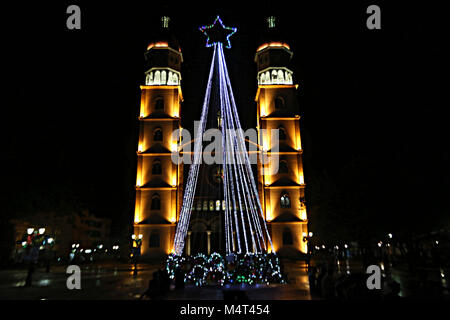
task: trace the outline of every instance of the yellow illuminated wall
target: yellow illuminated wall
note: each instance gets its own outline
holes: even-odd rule
[[[182,101],[181,88],[177,86],[141,86],[141,103],[139,119],[140,125],[139,141],[137,147],[136,197],[134,219],[135,231],[143,234],[141,253],[146,256],[158,256],[170,253],[173,245],[173,237],[177,220],[177,214],[181,206],[182,196],[183,166],[174,164],[171,158],[171,153],[176,150],[179,137],[172,137],[172,132],[180,127],[180,106]],[[160,246],[149,248],[152,233],[158,233]],[[155,165],[161,166],[161,172],[154,172]],[[159,198],[159,204],[152,207],[152,201]],[[156,108],[158,102],[161,106],[161,99],[163,108]],[[154,133],[158,131],[158,136]]]
[[[293,251],[307,252],[307,241],[304,241],[303,233],[307,233],[307,212],[304,203],[304,180],[302,152],[300,129],[300,118],[298,114],[298,105],[295,92],[298,86],[294,85],[263,85],[258,87],[256,99],[258,111],[258,131],[261,151],[265,151],[271,161],[264,165],[260,163],[258,173],[258,178],[261,201],[266,219],[270,227],[274,250],[283,255]],[[285,161],[288,171],[284,173],[271,174],[274,161]],[[271,130],[282,128],[286,134],[286,139],[277,141],[272,139]],[[290,208],[281,208],[281,198],[282,194],[288,194],[290,199]],[[283,231],[292,233],[293,245],[283,244]],[[284,109],[280,111],[275,108],[275,101],[276,97],[282,97],[285,105]]]

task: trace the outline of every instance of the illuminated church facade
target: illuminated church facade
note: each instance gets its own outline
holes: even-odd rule
[[[173,137],[172,132],[177,129],[182,130],[180,117],[183,98],[181,88],[181,64],[183,60],[181,49],[173,37],[167,36],[151,43],[146,50],[147,69],[145,73],[145,84],[141,86],[141,96],[139,120],[139,138],[137,152],[136,194],[134,217],[134,234],[142,237],[141,253],[145,257],[165,256],[173,251],[175,233],[183,198],[184,171],[188,172],[188,165],[173,163],[171,154],[176,151],[181,140],[181,135]],[[258,153],[263,153],[272,160],[263,164],[259,157],[255,176],[264,217],[268,226],[274,249],[281,256],[296,256],[307,252],[308,222],[305,204],[305,189],[300,131],[299,105],[296,96],[298,85],[293,83],[293,73],[288,67],[293,54],[288,44],[272,39],[262,42],[255,54],[258,86],[255,99],[256,103],[258,142]],[[225,209],[225,202],[221,196],[222,170],[220,165],[211,165],[199,179],[199,183],[209,192],[197,194],[193,203],[191,221],[184,250],[186,254],[221,252],[224,246],[223,235],[223,213]],[[271,141],[270,129],[279,129],[279,141]],[[163,33],[168,33],[169,17],[162,17]],[[278,161],[279,171],[275,174],[270,173],[274,161]],[[269,31],[275,26],[274,17],[267,19]]]

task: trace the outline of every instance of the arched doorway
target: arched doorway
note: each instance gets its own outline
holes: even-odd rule
[[[187,245],[190,249],[190,255],[194,255],[198,253],[202,253],[207,254],[207,237],[208,237],[207,233],[208,229],[206,221],[202,219],[193,219],[191,222],[191,232],[188,240],[191,243]]]

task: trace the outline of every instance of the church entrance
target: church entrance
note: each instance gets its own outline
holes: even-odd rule
[[[202,253],[206,255],[216,252],[223,254],[225,253],[225,242],[223,230],[222,231],[223,225],[222,220],[223,214],[220,212],[214,212],[214,214],[208,213],[193,213],[193,218],[191,222],[191,227],[188,233],[185,249],[187,255],[194,255],[198,253]]]

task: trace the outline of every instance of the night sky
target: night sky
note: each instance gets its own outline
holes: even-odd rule
[[[183,53],[182,88],[185,100],[182,109],[183,127],[189,128],[199,117],[212,50],[204,46],[206,40],[197,27],[212,23],[218,13],[226,25],[239,28],[231,38],[232,48],[225,52],[231,79],[243,123],[248,127],[255,127],[256,66],[254,56],[264,25],[264,18],[271,14],[277,16],[277,24],[294,54],[291,66],[299,91],[302,138],[305,157],[305,178],[307,185],[317,175],[326,173],[329,179],[342,179],[341,168],[357,161],[367,176],[369,201],[381,201],[396,208],[389,213],[393,219],[404,203],[411,203],[435,216],[448,215],[450,190],[449,150],[448,99],[449,85],[448,16],[436,5],[417,6],[407,2],[394,5],[375,2],[354,4],[343,1],[313,4],[309,1],[295,1],[295,6],[284,1],[270,3],[261,1],[241,9],[238,2],[224,1],[213,6],[208,2],[170,6],[156,5],[152,1],[111,3],[106,1],[75,1],[55,4],[44,2],[15,5],[2,12],[2,95],[7,97],[2,104],[2,215],[9,217],[66,201],[86,207],[94,214],[113,218],[115,233],[120,232],[124,222],[132,222],[140,92],[139,86],[144,82],[144,51],[158,31],[162,13],[171,16],[171,29],[178,38]],[[379,4],[382,12],[382,30],[366,29],[366,9],[369,4]],[[66,7],[78,3],[82,12],[81,30],[66,30]]]

